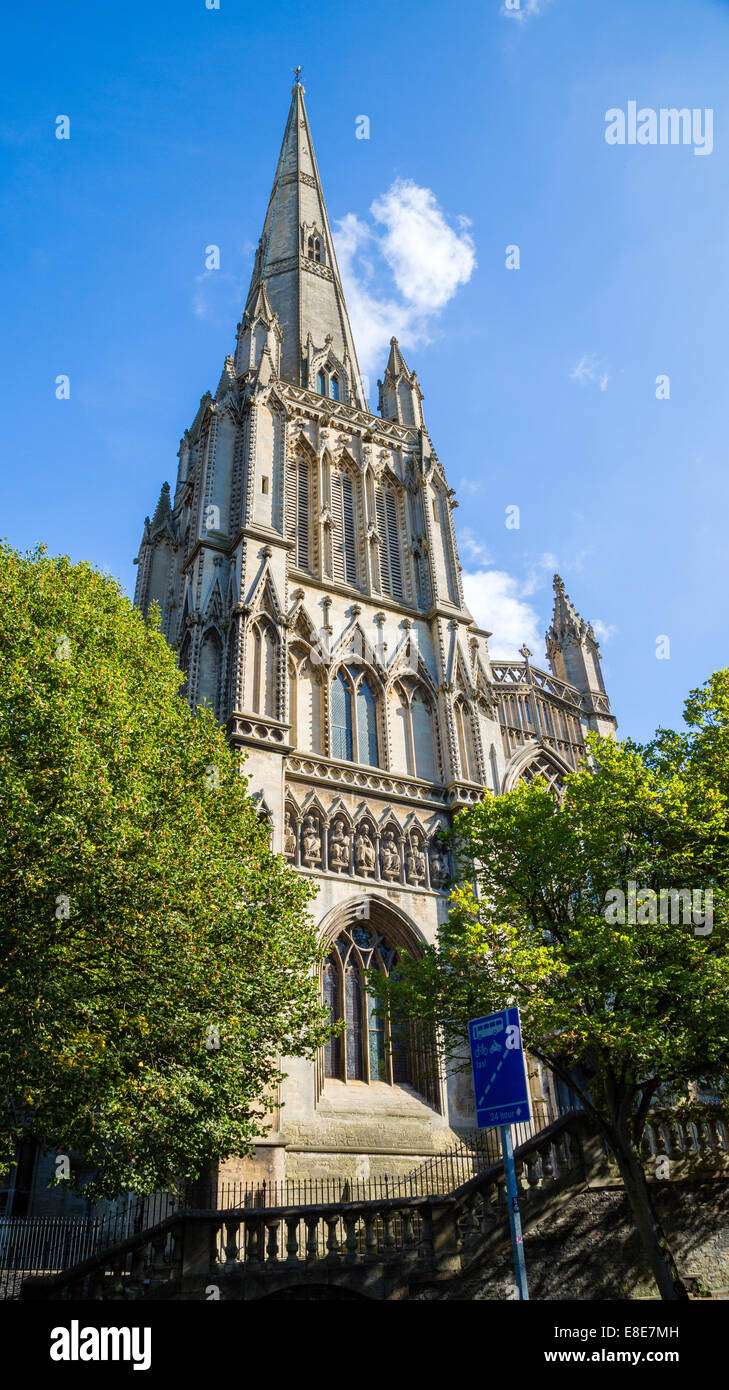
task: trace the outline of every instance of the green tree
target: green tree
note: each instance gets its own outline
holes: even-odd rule
[[[678,1105],[688,1105],[694,1083],[721,1085],[729,1059],[729,969],[726,900],[728,778],[720,789],[709,751],[664,735],[651,750],[590,736],[591,763],[567,778],[561,806],[540,779],[458,813],[451,838],[462,870],[438,944],[402,967],[399,979],[383,987],[386,1000],[440,1034],[448,1057],[463,1065],[466,1020],[516,1003],[520,1007],[525,1047],[575,1090],[615,1156],[643,1245],[662,1298],[687,1297],[671,1250],[653,1210],[640,1148],[649,1109],[660,1094]],[[686,921],[685,902],[659,896],[661,889],[711,890],[714,912]],[[712,738],[719,710],[726,736],[728,705],[710,696]],[[617,889],[626,897],[624,915]]]
[[[8,1167],[18,1141],[31,1136],[96,1172],[89,1194],[113,1196],[128,1187],[141,1193],[201,1174],[214,1159],[247,1152],[264,1131],[283,1056],[312,1056],[328,1033],[316,986],[317,943],[307,905],[312,891],[270,847],[269,833],[247,792],[247,783],[210,711],[191,712],[179,694],[182,678],[154,616],[146,623],[109,576],[39,550],[26,557],[0,545],[0,1166]]]

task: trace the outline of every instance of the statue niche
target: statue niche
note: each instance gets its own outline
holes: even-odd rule
[[[318,823],[314,817],[310,815],[305,818],[302,832],[303,852],[303,859],[305,864],[310,867],[321,862],[321,840]]]
[[[381,867],[382,877],[389,881],[399,880],[401,871],[400,854],[394,832],[390,827],[385,833],[381,851]]]
[[[424,881],[426,874],[426,863],[421,840],[417,832],[411,832],[406,857],[406,878],[408,883],[414,886],[418,886]]]
[[[287,810],[285,814],[284,837],[284,854],[289,858],[295,858],[296,852],[296,833],[291,820],[291,813]]]
[[[430,849],[430,870],[431,886],[438,891],[445,886],[449,876],[448,860],[441,846],[437,840],[433,840]]]
[[[375,872],[375,848],[371,836],[369,828],[365,822],[360,828],[355,839],[355,870],[358,875],[369,876]]]
[[[329,869],[337,873],[348,871],[350,859],[350,848],[346,825],[343,819],[339,818],[335,821],[329,836]]]

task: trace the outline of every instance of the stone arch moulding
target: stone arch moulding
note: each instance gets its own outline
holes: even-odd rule
[[[418,957],[427,943],[423,934],[411,917],[400,907],[378,894],[369,892],[357,894],[331,909],[322,920],[319,929],[321,946],[325,948],[333,943],[344,928],[355,926],[364,921],[369,921],[377,929],[388,932],[391,938],[400,938],[394,942]]]
[[[520,751],[513,757],[506,770],[503,781],[502,792],[512,791],[534,765],[538,770],[532,775],[539,775],[542,766],[550,788],[575,770],[554,750],[541,745],[532,743]]]

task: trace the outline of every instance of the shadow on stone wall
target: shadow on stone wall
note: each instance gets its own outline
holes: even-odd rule
[[[618,1191],[605,1189],[575,1193],[569,1203],[525,1229],[524,1241],[530,1296],[533,1300],[620,1300],[658,1297],[654,1281],[645,1263],[626,1197]],[[729,1297],[729,1184],[720,1181],[651,1186],[651,1195],[684,1277],[693,1293]],[[510,1249],[507,1244],[498,1254],[485,1256],[463,1275],[456,1275],[446,1283],[427,1285],[411,1291],[410,1299],[503,1300],[515,1296]]]

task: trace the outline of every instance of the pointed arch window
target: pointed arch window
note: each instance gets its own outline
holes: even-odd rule
[[[367,679],[362,677],[357,687],[356,704],[359,762],[371,766],[378,766],[377,711],[377,702]]]
[[[345,761],[357,761],[361,764],[373,767],[379,767],[378,701],[368,677],[356,668],[341,667],[333,680],[331,694],[332,757]]]
[[[546,781],[549,791],[558,797],[562,796],[565,786],[564,771],[545,754],[534,756],[522,770],[520,780],[528,784],[538,777],[542,778]]]
[[[344,1022],[344,1035],[327,1043],[322,1050],[322,1077],[349,1082],[400,1084],[413,1086],[436,1109],[440,1108],[435,1053],[420,1031],[401,1016],[383,1012],[369,983],[367,972],[373,970],[385,975],[396,976],[401,959],[399,946],[389,933],[363,922],[343,929],[332,944],[322,970],[322,995],[330,1019]]]
[[[386,484],[377,489],[376,500],[377,525],[380,538],[380,569],[381,591],[402,602],[404,596],[403,585],[403,570],[397,500],[392,488]]]
[[[347,1080],[363,1080],[363,986],[361,969],[358,960],[350,960],[345,967],[345,1003]]]
[[[324,963],[323,974],[323,998],[329,1021],[333,1024],[339,1021],[342,1013],[339,997],[339,979],[336,961],[330,955]],[[326,1077],[337,1077],[341,1074],[342,1052],[342,1040],[340,1035],[329,1037],[324,1049],[324,1071]]]
[[[335,401],[344,400],[343,380],[341,372],[331,365],[326,363],[316,372],[316,389],[318,394],[326,396]]]
[[[357,553],[354,480],[346,469],[340,469],[332,473],[332,512],[333,526],[332,565],[334,578],[355,586],[357,582]]]
[[[353,737],[352,694],[350,684],[345,676],[344,671],[340,670],[335,678],[332,688],[331,711],[332,741],[332,757],[346,761],[353,761]]]
[[[286,529],[288,539],[294,542],[293,564],[299,569],[311,570],[311,526],[312,504],[311,494],[312,480],[312,471],[308,461],[304,456],[288,460],[287,467],[286,510]]]

